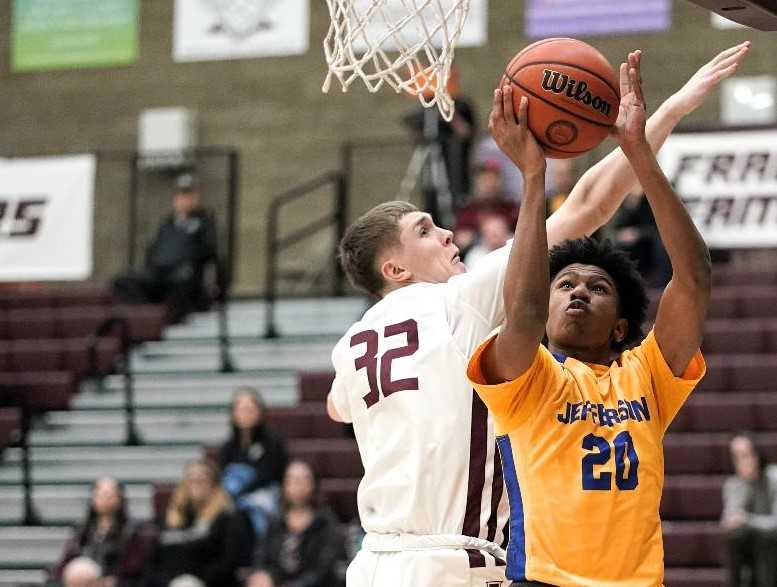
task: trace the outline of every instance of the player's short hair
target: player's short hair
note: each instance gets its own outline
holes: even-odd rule
[[[619,249],[608,239],[603,240],[588,237],[580,239],[565,241],[549,250],[551,282],[565,267],[576,263],[596,266],[606,271],[613,279],[618,295],[620,317],[626,319],[628,324],[627,334],[621,342],[613,342],[613,350],[620,352],[640,342],[644,338],[643,327],[646,317],[648,302],[646,283],[637,269],[636,264],[625,251]]]
[[[350,282],[356,287],[377,297],[386,285],[376,262],[379,255],[388,248],[399,244],[399,222],[407,214],[419,210],[413,204],[402,201],[391,201],[377,205],[356,220],[346,231],[339,245],[339,257],[341,265]]]

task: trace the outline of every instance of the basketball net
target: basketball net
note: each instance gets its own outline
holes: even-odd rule
[[[362,79],[370,92],[377,92],[385,82],[397,92],[406,92],[417,97],[424,107],[437,106],[444,120],[451,121],[455,103],[447,88],[454,55],[454,49],[466,20],[471,0],[326,0],[330,11],[331,25],[323,44],[328,70],[322,90],[327,93],[334,77],[338,78],[344,93],[355,80]]]

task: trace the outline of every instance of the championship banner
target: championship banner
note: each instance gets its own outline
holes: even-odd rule
[[[685,203],[696,225],[710,248],[729,248],[777,247],[777,130],[759,130],[755,131],[736,131],[678,134],[670,136],[659,154],[659,161],[664,171]]]
[[[25,71],[122,65],[133,63],[138,58],[139,10],[138,0],[14,0],[12,13],[11,42],[12,52],[11,65],[12,71]]]
[[[95,155],[19,159],[0,159],[0,282],[82,280],[91,276],[92,265],[93,201],[96,163]]]
[[[389,31],[389,25],[401,22],[407,18],[408,11],[405,0],[387,0],[382,3],[380,15],[375,14],[367,22],[364,35],[354,37],[353,48],[358,53],[365,53],[370,48],[364,39],[383,39],[380,48],[389,52],[398,50],[397,40]],[[469,11],[456,47],[472,47],[485,45],[487,41],[488,7],[488,0],[470,0]],[[412,46],[424,41],[426,33],[419,23],[416,27],[408,26],[402,27],[401,32],[395,33],[401,35],[404,46]],[[427,26],[441,22],[440,11],[436,2],[428,3],[426,7],[421,13]],[[448,17],[448,32],[455,28],[455,0],[442,0],[440,5]],[[371,0],[356,0],[354,14],[363,15],[371,13]],[[434,47],[442,48],[442,30],[432,37]]]
[[[531,38],[542,38],[560,36],[573,36],[621,34],[668,30],[671,24],[671,0],[589,0],[585,2],[578,0],[527,0],[525,6],[525,27],[526,35]]]
[[[175,4],[173,57],[175,62],[188,62],[293,55],[306,53],[309,45],[309,0],[176,0]]]

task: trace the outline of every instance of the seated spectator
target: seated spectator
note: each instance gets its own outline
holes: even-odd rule
[[[216,227],[212,215],[201,207],[198,184],[191,175],[185,174],[178,179],[176,192],[173,199],[173,211],[161,224],[153,240],[147,248],[144,268],[140,271],[130,271],[116,278],[113,285],[116,298],[125,303],[166,303],[169,308],[169,318],[171,322],[180,321],[189,311],[206,309],[213,296],[207,290],[205,283],[205,267],[216,258]]]
[[[147,562],[153,549],[155,534],[149,526],[131,521],[128,516],[123,487],[116,479],[106,477],[95,480],[85,521],[65,547],[61,561],[52,574],[54,579],[66,586],[91,585],[97,577],[102,580],[100,584],[106,587],[128,587],[142,585]]]
[[[506,197],[502,189],[503,183],[502,168],[499,162],[495,160],[487,160],[478,166],[475,181],[475,187],[472,197],[457,211],[454,235],[455,242],[460,250],[460,254],[464,257],[470,248],[475,245],[478,235],[480,219],[482,214],[498,215],[503,216],[511,230],[517,220],[518,206],[514,201]]]
[[[547,214],[549,216],[559,209],[566,200],[574,186],[576,182],[576,174],[574,164],[572,159],[554,159],[548,161],[546,176],[546,186]]]
[[[502,178],[502,191],[505,197],[510,200],[516,205],[520,204],[523,192],[523,178],[520,170],[498,146],[490,134],[485,134],[478,143],[475,149],[475,164],[477,168],[487,162],[491,162],[501,168]],[[563,174],[571,167],[574,172],[572,160],[547,159],[545,184],[548,198],[557,194],[570,191],[574,182],[565,189],[565,179]]]
[[[237,572],[248,564],[253,546],[253,536],[245,517],[234,509],[231,499],[221,486],[217,468],[207,461],[197,461],[186,467],[183,478],[175,489],[166,513],[164,528],[160,535],[153,576],[152,585],[162,587],[170,585],[197,587],[230,587],[238,585]]]
[[[264,534],[280,508],[280,487],[288,460],[288,456],[284,440],[268,427],[266,420],[266,407],[262,398],[257,390],[245,387],[237,390],[234,396],[231,409],[231,437],[219,450],[219,464],[223,472],[223,485],[235,501],[238,508],[247,512],[258,536]]]
[[[612,219],[611,226],[614,231],[613,240],[620,248],[628,252],[631,258],[637,262],[638,270],[653,285],[664,287],[671,277],[671,268],[668,258],[658,237],[657,227],[649,204],[641,188],[629,193]]]
[[[245,587],[330,587],[333,583],[336,570],[344,555],[344,541],[337,521],[329,509],[318,506],[318,482],[311,466],[303,461],[295,460],[287,468],[283,483],[283,515],[271,528],[264,542],[260,544],[255,555],[254,570],[246,580]]]
[[[777,465],[768,465],[750,437],[740,433],[732,439],[729,446],[735,475],[726,480],[723,490],[723,511],[721,524],[726,533],[726,539],[729,585],[735,587],[750,585],[757,587],[775,587],[777,583]]]
[[[479,234],[477,242],[473,247],[471,247],[464,258],[464,262],[468,269],[474,268],[480,260],[489,253],[499,248],[504,246],[513,235],[511,227],[503,215],[493,214],[481,214],[479,225]]]

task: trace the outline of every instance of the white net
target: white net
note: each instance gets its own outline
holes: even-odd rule
[[[322,89],[327,93],[335,76],[345,92],[356,79],[363,80],[370,92],[377,92],[385,82],[397,92],[404,91],[417,96],[425,107],[437,106],[442,116],[448,121],[453,117],[454,101],[448,90],[450,71],[454,56],[454,49],[466,20],[471,0],[327,0],[332,24],[324,41],[324,50],[329,70]]]

